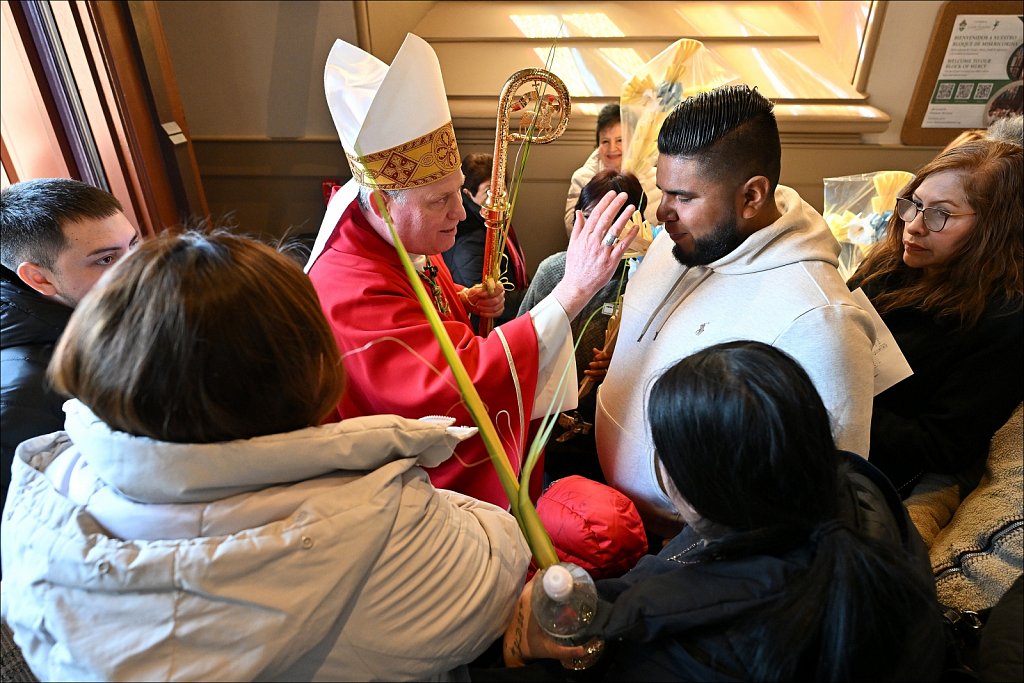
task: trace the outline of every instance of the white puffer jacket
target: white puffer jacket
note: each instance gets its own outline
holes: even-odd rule
[[[444,461],[467,431],[391,416],[366,417],[289,433],[216,444],[174,444],[113,432],[77,400],[68,403],[66,431],[31,439],[19,446],[2,524],[3,614],[34,672],[43,680],[442,680],[477,656],[504,631],[522,584],[530,555],[513,517],[501,509],[452,492],[434,489],[419,465],[432,466]]]

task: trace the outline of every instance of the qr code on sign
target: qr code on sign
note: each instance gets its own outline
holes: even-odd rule
[[[993,87],[993,83],[979,83],[975,89],[974,98],[976,100],[985,100],[990,97]]]
[[[943,99],[947,100],[952,98],[955,83],[945,82],[947,83],[939,83],[937,90],[936,99]]]
[[[959,83],[956,89],[955,99],[970,99],[974,87],[974,83]]]

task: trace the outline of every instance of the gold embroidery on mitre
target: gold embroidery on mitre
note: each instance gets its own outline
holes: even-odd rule
[[[448,122],[435,130],[409,142],[361,157],[346,153],[354,179],[361,185],[388,190],[406,189],[426,185],[446,177],[459,167],[460,158],[452,124]]]

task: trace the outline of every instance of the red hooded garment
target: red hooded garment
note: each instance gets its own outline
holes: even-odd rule
[[[573,563],[588,571],[594,579],[614,578],[623,575],[635,565],[648,550],[647,537],[641,518],[633,503],[622,493],[604,484],[576,475],[571,475],[555,481],[544,491],[536,506],[539,517],[550,536],[560,561]],[[532,564],[530,574],[537,569]]]

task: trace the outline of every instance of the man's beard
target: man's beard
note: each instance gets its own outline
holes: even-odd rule
[[[743,241],[737,223],[735,213],[719,223],[709,235],[693,240],[693,248],[690,254],[684,254],[679,244],[673,245],[672,254],[681,265],[688,267],[710,264],[724,257],[736,249]]]

